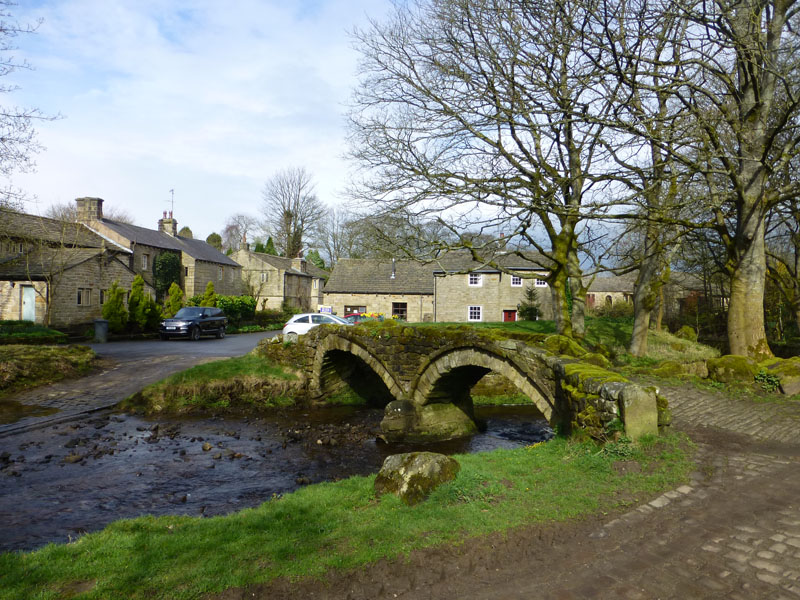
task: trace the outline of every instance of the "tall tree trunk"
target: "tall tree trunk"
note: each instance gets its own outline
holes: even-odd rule
[[[665,301],[664,286],[660,286],[659,291],[657,305],[657,310],[655,319],[654,323],[654,330],[660,332],[662,329],[662,324],[665,308]]]
[[[569,337],[573,337],[573,333],[571,316],[569,311],[567,293],[567,283],[568,279],[565,271],[560,268],[549,281],[557,334]]]
[[[586,298],[589,286],[584,284],[582,277],[582,271],[578,257],[577,248],[574,247],[570,249],[568,262],[569,268],[569,281],[572,300],[571,318],[572,324],[573,336],[578,339],[583,339],[585,335]]]
[[[662,280],[658,271],[661,261],[660,256],[652,255],[645,257],[640,266],[634,288],[633,298],[634,316],[633,329],[629,349],[629,354],[638,357],[646,356],[648,349],[648,335],[652,311],[655,306]]]
[[[727,324],[730,354],[747,356],[760,360],[773,356],[767,342],[764,319],[764,300],[766,269],[765,241],[764,237],[765,225],[764,217],[756,209],[750,219],[742,219],[743,233],[737,236],[737,252],[738,260],[731,261],[731,288]]]

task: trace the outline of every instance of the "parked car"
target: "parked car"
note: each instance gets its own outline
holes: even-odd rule
[[[296,340],[299,335],[303,335],[313,328],[323,324],[351,326],[353,324],[338,316],[328,314],[312,313],[295,314],[284,326],[282,332],[287,339]]]
[[[221,309],[212,307],[183,307],[173,317],[162,321],[160,327],[160,336],[163,341],[173,337],[187,337],[192,340],[197,340],[203,335],[214,335],[218,338],[224,338],[227,324],[227,318]]]

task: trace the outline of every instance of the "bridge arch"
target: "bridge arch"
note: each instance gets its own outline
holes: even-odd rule
[[[333,382],[344,380],[358,391],[358,387],[373,388],[380,397],[379,402],[384,404],[393,399],[404,398],[404,390],[383,362],[361,345],[339,335],[327,335],[317,346],[313,361],[310,388],[320,395],[330,392]]]
[[[474,346],[451,348],[432,357],[422,369],[410,394],[411,400],[420,407],[434,403],[452,403],[461,408],[471,409],[469,398],[469,390],[485,375],[491,371],[501,374],[511,381],[522,393],[529,397],[546,419],[551,422],[555,413],[555,390],[545,382],[541,382],[523,365],[507,355],[495,353],[488,349]]]

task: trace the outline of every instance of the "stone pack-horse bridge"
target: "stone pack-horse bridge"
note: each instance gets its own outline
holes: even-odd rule
[[[566,337],[535,334],[509,335],[503,332],[462,327],[416,327],[388,322],[345,327],[320,326],[305,335],[295,344],[264,341],[260,347],[261,354],[296,368],[304,378],[308,393],[312,398],[321,400],[348,387],[371,402],[386,406],[381,428],[388,440],[428,441],[449,439],[470,435],[476,431],[470,389],[487,373],[494,372],[505,377],[535,404],[551,425],[567,433],[582,429],[595,436],[601,435],[612,422],[619,418],[630,438],[658,432],[657,396],[654,390],[642,388],[603,368],[604,358],[587,353]]]

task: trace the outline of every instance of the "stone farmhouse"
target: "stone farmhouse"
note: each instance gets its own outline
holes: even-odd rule
[[[248,244],[231,255],[232,259],[242,267],[242,292],[256,297],[256,305],[259,310],[271,309],[278,310],[285,304],[299,309],[303,312],[316,312],[323,301],[323,290],[328,273],[302,258],[287,258],[251,251]]]
[[[129,267],[144,278],[149,285],[153,285],[153,263],[161,253],[170,252],[179,255],[183,267],[180,284],[188,298],[203,293],[209,281],[213,281],[216,293],[226,295],[238,295],[241,291],[241,265],[204,241],[178,236],[176,220],[165,212],[156,230],[118,222],[103,217],[103,198],[77,198],[78,221],[94,232],[129,250]]]
[[[15,320],[23,319],[57,327],[88,323],[100,317],[106,293],[114,281],[129,289],[136,274],[129,266],[131,250],[77,223],[72,223],[0,209],[0,319]],[[148,292],[153,293],[153,288],[148,286]]]
[[[516,321],[519,304],[523,301],[525,286],[533,286],[539,291],[538,298],[543,318],[553,318],[549,287],[544,279],[547,273],[546,260],[540,254],[528,253],[522,256],[507,254],[495,258],[503,268],[510,270],[511,274],[475,261],[466,253],[452,253],[435,262],[426,264],[409,261],[362,259],[342,259],[336,265],[324,290],[324,303],[333,307],[334,312],[341,315],[356,312],[378,312],[403,318],[411,322],[435,321],[444,322]]]
[[[516,321],[518,317],[518,305],[523,302],[526,287],[531,286],[537,291],[538,304],[542,318],[553,319],[553,312],[550,288],[545,280],[549,272],[547,259],[539,253],[527,252],[521,255],[513,253],[502,254],[494,257],[496,263],[508,272],[475,261],[467,252],[450,253],[440,260],[433,270],[434,280],[434,322],[479,322]]]
[[[433,266],[410,261],[367,259],[339,259],[326,284],[323,293],[324,304],[332,307],[333,313],[341,316],[352,313],[373,312],[405,319],[411,322],[434,321],[434,293]]]

